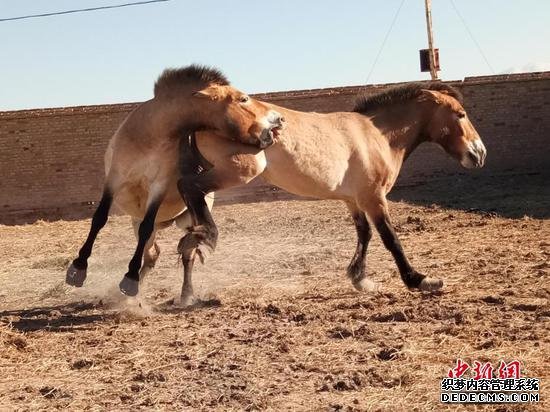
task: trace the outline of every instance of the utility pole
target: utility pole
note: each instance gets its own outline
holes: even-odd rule
[[[426,17],[428,38],[429,54],[429,65],[431,77],[432,80],[437,80],[438,78],[436,65],[435,60],[435,56],[433,40],[432,22],[431,13],[431,0],[425,0]]]

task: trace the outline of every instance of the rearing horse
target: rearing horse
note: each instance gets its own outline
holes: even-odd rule
[[[139,281],[154,264],[160,250],[154,241],[156,231],[176,222],[182,229],[187,229],[209,249],[215,248],[216,233],[202,230],[201,226],[196,226],[190,217],[178,188],[184,185],[180,171],[191,175],[201,169],[195,155],[185,156],[186,151],[179,148],[190,144],[189,134],[197,130],[211,130],[226,139],[236,139],[244,143],[264,147],[271,144],[282,122],[281,116],[266,104],[255,100],[231,86],[225,76],[218,70],[203,66],[192,65],[184,68],[165,70],[155,83],[154,98],[139,105],[125,120],[112,137],[105,155],[106,176],[103,195],[92,220],[89,234],[78,255],[67,270],[66,283],[80,288],[86,279],[88,262],[97,234],[107,222],[109,210],[113,202],[132,217],[138,243],[125,275],[120,284],[121,292],[134,297],[138,292]],[[212,205],[211,201],[207,204],[203,196],[200,200],[210,209]],[[143,254],[146,260],[142,269]]]
[[[199,132],[196,136],[197,148],[213,168],[196,175],[185,176],[186,186],[181,188],[187,199],[198,199],[206,193],[232,187],[249,181],[261,174],[266,181],[294,194],[322,199],[340,199],[346,203],[354,222],[358,238],[356,250],[346,272],[357,290],[371,289],[376,286],[366,276],[366,256],[368,244],[372,236],[371,223],[377,229],[385,246],[393,255],[403,281],[408,288],[433,292],[443,286],[442,280],[425,276],[412,267],[391,224],[386,197],[394,185],[404,161],[418,145],[424,142],[432,142],[439,145],[466,168],[483,167],[486,155],[486,150],[476,130],[470,121],[462,104],[462,96],[453,87],[440,83],[422,84],[418,83],[395,88],[374,96],[359,98],[353,111],[324,114],[294,111],[274,105],[270,106],[285,117],[285,124],[274,144],[264,150],[221,139],[211,132]],[[192,234],[180,241],[180,250],[189,260],[193,255],[193,242],[185,242]],[[206,221],[199,216],[199,221],[206,225],[214,223],[211,219]],[[187,274],[185,279],[191,281],[191,275]],[[197,209],[189,204],[191,210]]]

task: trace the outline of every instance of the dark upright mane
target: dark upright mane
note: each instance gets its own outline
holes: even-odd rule
[[[353,109],[354,112],[364,113],[372,111],[379,108],[411,100],[420,96],[422,88],[423,89],[445,92],[456,99],[463,105],[463,97],[461,93],[451,86],[440,82],[435,82],[433,83],[413,83],[400,86],[369,96],[363,96],[358,98]]]
[[[200,83],[209,84],[228,85],[230,84],[228,80],[222,72],[218,69],[206,66],[193,64],[182,68],[175,68],[165,69],[155,83],[154,90],[154,95],[157,96],[173,89],[177,87],[191,83]]]

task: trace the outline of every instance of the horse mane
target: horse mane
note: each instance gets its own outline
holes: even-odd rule
[[[369,96],[362,96],[357,99],[353,111],[360,113],[366,113],[382,107],[386,107],[394,104],[401,103],[414,99],[420,96],[423,89],[445,92],[463,104],[463,96],[458,90],[451,86],[441,82],[423,83],[417,82],[391,88],[385,91]]]
[[[225,86],[231,83],[220,70],[212,67],[201,65],[193,64],[188,66],[180,68],[169,68],[164,70],[155,83],[154,88],[154,95],[157,96],[166,93],[175,88],[187,85],[191,83],[200,83],[205,86],[209,84],[215,84]]]

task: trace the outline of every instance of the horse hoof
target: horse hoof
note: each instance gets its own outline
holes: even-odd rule
[[[66,284],[76,287],[82,287],[87,276],[87,269],[79,269],[74,266],[74,264],[71,264],[68,269],[66,275]]]
[[[133,297],[137,295],[139,290],[139,282],[130,278],[126,276],[125,275],[119,285],[120,292],[127,296]]]
[[[419,290],[424,291],[431,292],[436,291],[442,288],[443,286],[443,281],[440,279],[435,278],[425,277],[421,282],[418,287]]]
[[[353,284],[356,290],[363,292],[374,293],[376,293],[380,291],[380,285],[370,279],[366,278],[363,279],[359,281],[354,281]]]
[[[189,308],[197,304],[198,303],[198,299],[192,294],[187,294],[189,295],[183,295],[178,298],[174,298],[174,306],[178,307],[179,308]]]

